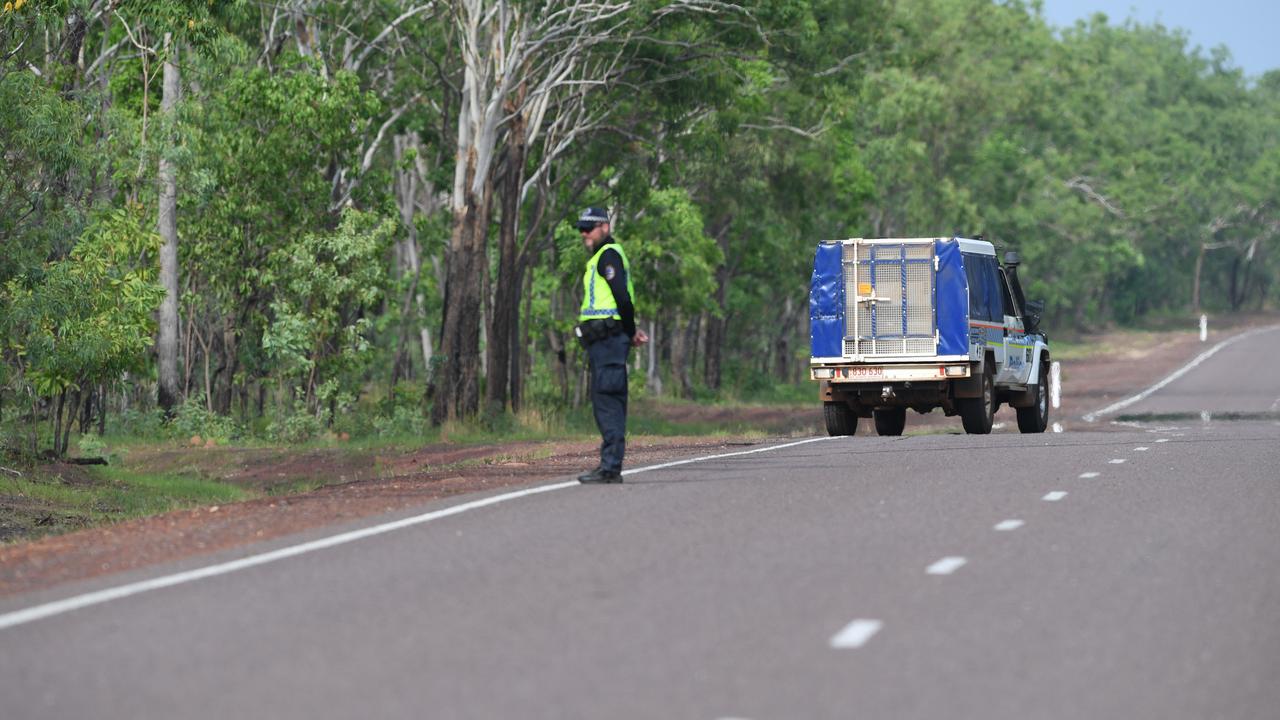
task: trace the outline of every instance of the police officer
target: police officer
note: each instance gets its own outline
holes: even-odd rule
[[[608,215],[605,209],[590,207],[582,212],[576,224],[589,255],[583,280],[584,294],[576,332],[587,351],[591,372],[591,396],[595,420],[602,436],[600,466],[577,478],[583,484],[620,483],[625,444],[625,429],[627,406],[627,359],[631,346],[642,346],[649,338],[635,323],[633,283],[627,258],[622,248],[611,235]]]

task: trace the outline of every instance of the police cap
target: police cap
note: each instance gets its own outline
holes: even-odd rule
[[[581,213],[579,218],[576,223],[576,228],[580,230],[590,230],[599,224],[609,222],[607,211],[601,208],[593,207],[588,207]]]

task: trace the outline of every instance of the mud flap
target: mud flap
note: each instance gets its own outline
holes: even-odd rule
[[[970,377],[951,381],[951,395],[953,399],[966,398],[980,398],[982,394],[982,383],[986,360],[984,356],[983,362],[970,363]]]

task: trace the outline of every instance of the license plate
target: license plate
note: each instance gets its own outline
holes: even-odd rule
[[[836,379],[848,379],[853,380],[858,379],[883,377],[884,373],[884,368],[879,366],[858,366],[849,368],[841,368],[837,370],[838,376]]]

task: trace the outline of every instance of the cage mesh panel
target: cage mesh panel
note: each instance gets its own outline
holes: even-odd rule
[[[918,244],[906,245],[906,258],[910,260],[919,260],[921,259],[932,260],[934,249],[932,243],[928,244]]]
[[[898,338],[855,339],[847,338],[844,345],[845,354],[870,355],[921,355],[930,356],[936,354],[936,347],[934,339],[930,337],[920,338]]]
[[[870,335],[872,331],[871,312],[871,303],[859,303],[855,311],[856,325],[854,331],[847,333],[851,336],[861,337]],[[870,265],[861,262],[857,266],[856,280],[858,284],[871,284],[871,270]],[[853,288],[856,292],[857,285]]]
[[[934,331],[932,306],[933,292],[932,284],[933,270],[931,263],[907,263],[907,335],[932,335]]]
[[[885,299],[876,303],[876,314],[874,334],[877,339],[887,336],[899,336],[903,335],[902,310],[902,267],[900,263],[878,263],[875,267],[874,293],[876,297]]]

